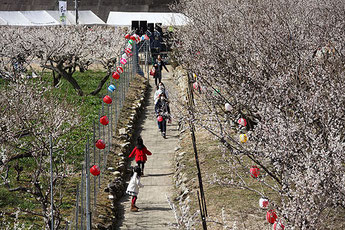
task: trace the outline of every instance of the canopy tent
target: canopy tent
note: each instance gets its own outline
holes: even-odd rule
[[[130,26],[132,21],[146,21],[149,23],[160,23],[164,26],[176,25],[177,26],[184,25],[187,23],[187,19],[183,14],[177,13],[166,13],[144,12],[110,12],[108,18],[107,23],[108,25],[123,26]]]
[[[0,25],[26,26],[40,26],[57,25],[61,25],[59,13],[58,11],[46,11],[0,11]],[[91,11],[87,10],[88,11],[79,11],[79,21],[78,19],[79,24],[86,25],[105,24],[100,18]],[[76,25],[75,15],[75,11],[67,11],[66,16],[66,25]]]

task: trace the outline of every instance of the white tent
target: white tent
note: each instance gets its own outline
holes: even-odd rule
[[[58,11],[46,11],[0,11],[0,25],[26,26],[40,26],[57,25],[61,25],[59,13]],[[86,25],[105,24],[100,18],[91,11],[87,10],[88,11],[79,11],[79,24]],[[76,25],[75,15],[75,11],[67,11],[66,16],[66,25]]]
[[[165,13],[145,12],[110,12],[108,18],[107,23],[108,25],[123,26],[130,26],[132,21],[147,21],[147,23],[162,23],[163,26],[175,25],[180,26],[180,25],[184,25],[187,23],[187,19],[183,14],[177,13]]]

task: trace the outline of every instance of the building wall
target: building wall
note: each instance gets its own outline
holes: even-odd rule
[[[91,10],[106,23],[108,15],[110,11],[138,12],[169,12],[169,5],[177,2],[174,0],[79,0],[79,10]],[[17,11],[40,10],[57,10],[58,6],[58,0],[1,0],[0,7],[0,11]],[[68,10],[74,10],[74,0],[68,0],[67,3]]]

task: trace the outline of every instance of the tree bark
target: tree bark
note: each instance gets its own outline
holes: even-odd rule
[[[92,95],[97,95],[101,90],[103,86],[109,78],[111,74],[112,73],[108,71],[106,76],[102,79],[96,89],[89,94]]]

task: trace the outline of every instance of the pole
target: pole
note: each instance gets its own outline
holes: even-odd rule
[[[88,230],[92,229],[91,228],[91,224],[90,219],[91,221],[90,204],[90,180],[89,163],[89,137],[87,137],[86,154],[85,165],[86,165],[85,169],[86,177],[86,225],[87,223],[86,228]]]
[[[79,17],[78,12],[78,0],[75,0],[75,7],[76,21],[76,25],[78,25],[78,21]]]
[[[76,195],[77,193],[76,198],[76,209],[75,213],[76,212],[75,214],[76,220],[75,224],[76,228],[74,229],[78,229],[78,224],[79,208],[79,184],[77,184]]]
[[[202,181],[200,165],[199,164],[197,148],[196,143],[194,122],[194,113],[193,104],[194,106],[193,99],[193,91],[191,85],[192,81],[191,80],[191,76],[192,75],[188,74],[188,84],[189,96],[188,100],[189,110],[191,117],[189,124],[190,126],[190,130],[192,141],[195,158],[197,168],[198,172],[199,188],[200,189],[201,201],[202,207],[205,214],[206,217],[207,215],[206,200],[205,198]],[[206,222],[204,218],[203,221],[203,227],[205,221],[205,225],[206,227]]]
[[[53,162],[53,156],[52,158],[53,150],[52,141],[52,137],[51,135],[49,139],[50,149],[50,165],[51,181],[50,185],[51,195],[51,229],[54,230],[54,215],[53,211],[54,206],[53,193]]]

